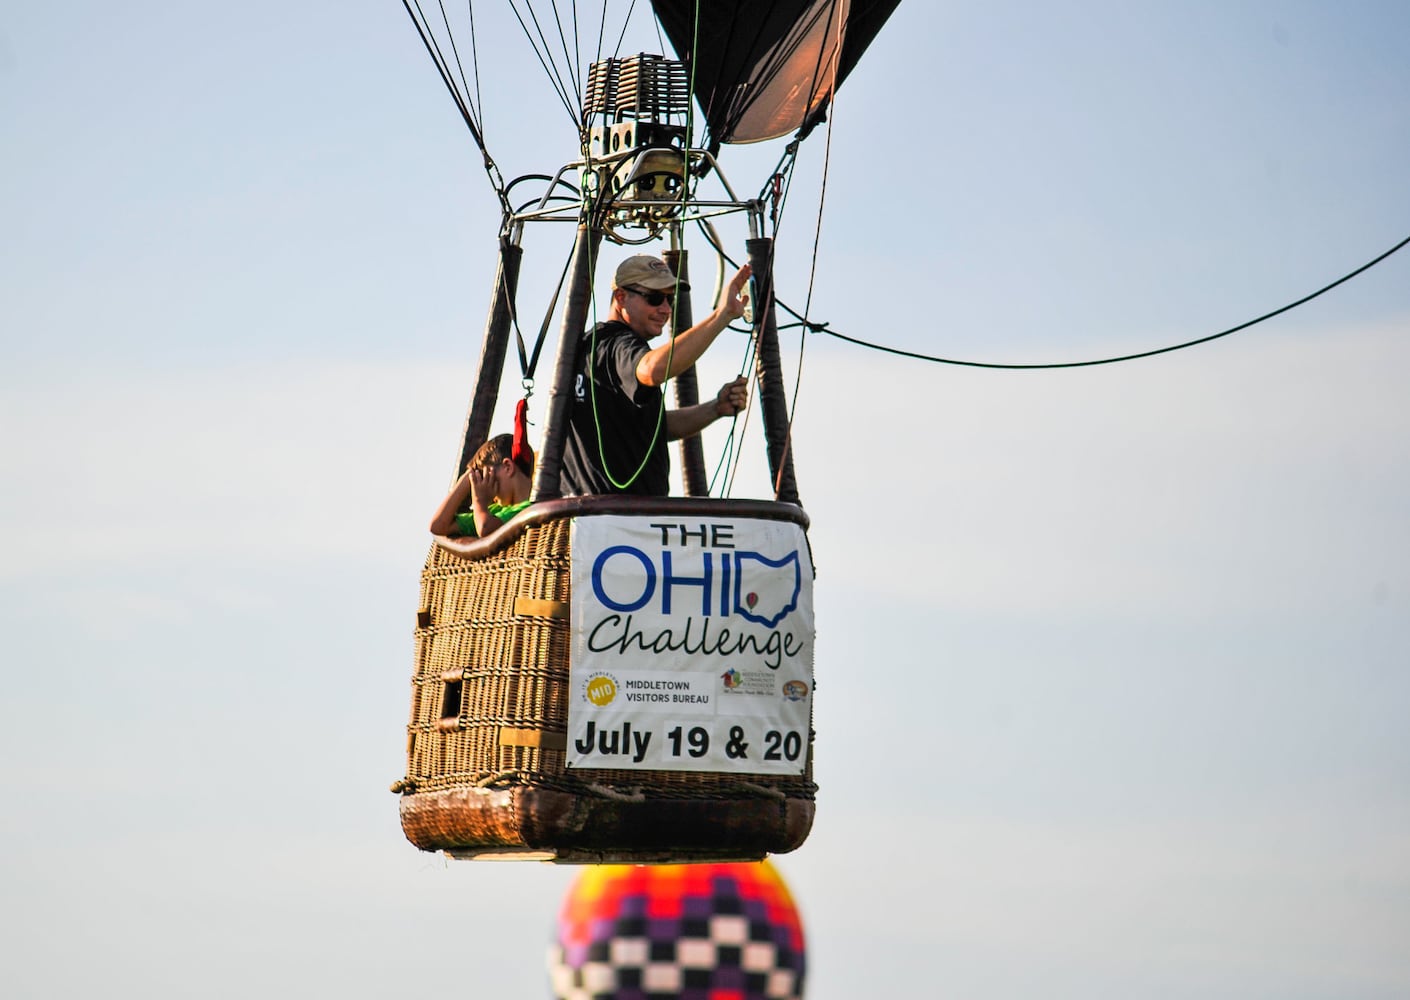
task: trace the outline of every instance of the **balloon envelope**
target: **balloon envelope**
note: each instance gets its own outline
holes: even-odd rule
[[[564,896],[555,942],[550,949],[550,974],[555,996],[563,1000],[645,1000],[659,996],[704,1000],[725,996],[735,1000],[800,1000],[805,974],[804,936],[797,909],[785,883],[770,861],[754,863],[642,866],[612,865],[585,868]]]
[[[652,7],[678,55],[690,64],[693,91],[705,115],[715,142],[746,143],[778,137],[818,121],[835,93],[898,4],[899,0],[740,0],[653,0]]]

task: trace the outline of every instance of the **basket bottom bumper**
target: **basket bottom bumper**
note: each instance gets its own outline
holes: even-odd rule
[[[811,829],[815,808],[812,799],[776,797],[723,798],[603,797],[535,786],[514,786],[506,789],[458,788],[404,794],[400,801],[400,817],[407,840],[424,851],[440,850],[455,858],[547,860],[563,863],[667,863],[756,861],[772,853],[785,853],[800,847]]]

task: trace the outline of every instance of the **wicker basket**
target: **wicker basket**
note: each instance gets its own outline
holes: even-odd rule
[[[714,772],[566,769],[565,762],[569,684],[571,572],[570,531],[573,518],[605,514],[695,515],[792,521],[807,529],[807,515],[796,505],[763,501],[586,497],[538,503],[488,539],[464,543],[458,553],[434,545],[423,572],[415,644],[406,777],[396,784],[404,833],[415,846],[460,857],[523,857],[569,862],[673,862],[757,859],[798,848],[810,832],[814,811],[811,727],[804,773],[795,776],[737,775]]]

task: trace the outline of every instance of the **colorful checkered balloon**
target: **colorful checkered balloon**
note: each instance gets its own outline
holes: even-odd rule
[[[549,961],[554,997],[563,1000],[799,1000],[803,994],[805,955],[803,931],[793,899],[773,864],[767,862],[647,866],[614,865],[585,867],[565,896]]]

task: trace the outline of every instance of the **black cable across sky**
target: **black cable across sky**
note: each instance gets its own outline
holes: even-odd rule
[[[1150,357],[1203,344],[1241,331],[1307,303],[1357,276],[1383,261],[1410,243],[1409,236],[1360,267],[1314,292],[1286,305],[1253,319],[1216,333],[1181,343],[1142,352],[1094,360],[1046,363],[998,363],[952,359],[898,349],[848,336],[828,328],[826,324],[806,322],[809,332],[822,333],[859,346],[900,356],[941,364],[994,369],[1031,370],[1073,368],[1111,364]],[[801,317],[780,302],[780,306],[802,321]]]

